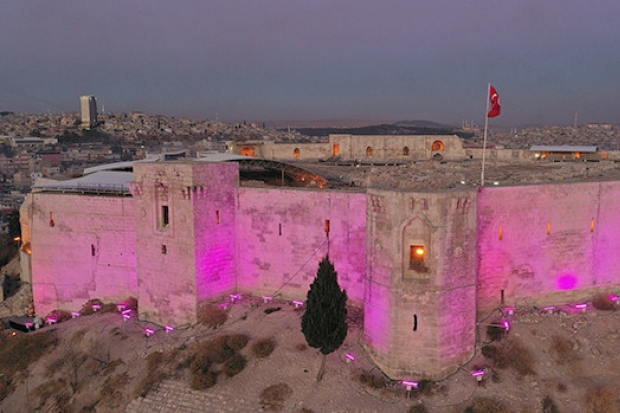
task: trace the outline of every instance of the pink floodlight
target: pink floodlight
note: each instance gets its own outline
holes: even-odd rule
[[[609,297],[612,300],[610,301],[616,302],[620,301],[620,297],[616,296],[617,295],[610,294]]]
[[[418,384],[420,384],[416,381],[409,381],[405,380],[401,382],[402,385],[406,387],[407,391],[411,391],[414,388],[418,388]]]
[[[92,309],[95,311],[97,311],[101,309],[101,305],[97,304],[92,304]]]
[[[154,333],[155,332],[154,329],[150,328],[146,328],[145,331],[145,335],[148,337],[152,336]]]
[[[230,303],[226,302],[222,303],[220,303],[219,306],[224,309],[227,309]]]
[[[551,305],[549,306],[542,307],[544,308],[542,309],[548,313],[552,313],[555,309],[555,306]]]
[[[71,312],[71,314],[72,318],[76,318],[81,316],[81,313],[79,312],[73,311],[75,312]]]
[[[580,303],[575,305],[575,308],[582,311],[583,312],[585,312],[587,308],[587,303]]]
[[[175,330],[175,328],[174,327],[170,325],[166,325],[165,328],[166,332],[168,333]]]
[[[273,297],[271,296],[264,296],[262,297],[264,302],[264,303],[268,303],[272,301],[273,299]]]
[[[508,306],[510,307],[507,307],[503,310],[509,315],[514,315],[515,307],[516,306]]]
[[[242,297],[242,293],[238,293],[234,294],[230,294],[230,298],[232,302],[234,302],[241,299]]]
[[[510,329],[510,325],[508,321],[507,320],[503,320],[502,324],[503,328],[507,331]]]
[[[485,374],[484,369],[478,369],[471,373],[472,377],[476,378],[476,380],[480,382]]]
[[[58,322],[58,319],[55,317],[48,317],[47,320],[48,324],[54,324]]]
[[[353,355],[349,353],[347,353],[346,356],[348,362],[351,362],[356,360],[356,357]]]
[[[131,314],[128,313],[124,314],[126,313],[122,314],[123,321],[125,322],[129,320],[130,318],[131,320]]]
[[[124,303],[119,303],[121,304],[117,304],[116,309],[117,307],[117,311],[122,312],[126,310],[127,305]]]
[[[299,308],[304,306],[304,302],[303,301],[295,300],[291,302],[293,303],[292,304],[296,307],[294,308]]]

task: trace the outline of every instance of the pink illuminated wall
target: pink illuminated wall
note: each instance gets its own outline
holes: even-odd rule
[[[365,195],[358,193],[344,193],[327,190],[314,190],[266,188],[239,188],[239,202],[237,214],[237,269],[239,289],[245,292],[252,292],[257,295],[276,295],[288,299],[305,299],[310,285],[313,281],[320,261],[328,251],[338,273],[340,286],[346,289],[351,303],[360,305],[363,301],[366,266],[366,232]],[[325,228],[325,220],[329,220],[329,243]]]
[[[620,214],[616,213],[620,195],[620,182],[604,182],[496,188],[484,188],[479,193],[478,240],[479,269],[478,280],[478,310],[488,310],[501,305],[502,293],[506,304],[528,303],[553,304],[588,298],[597,290],[613,289],[620,281],[617,269],[620,265],[620,257],[617,252],[620,247]]]
[[[98,298],[107,301],[120,301],[130,296],[137,296],[136,245],[136,232],[134,214],[134,200],[129,197],[121,197],[43,193],[33,193],[31,207],[32,213],[31,222],[33,291],[36,314],[44,316],[54,309],[77,311],[91,298]]]

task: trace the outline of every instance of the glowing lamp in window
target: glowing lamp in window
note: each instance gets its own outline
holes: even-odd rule
[[[424,246],[420,245],[411,245],[410,248],[410,269],[419,272],[428,272],[428,268],[426,267],[425,262],[426,250]]]

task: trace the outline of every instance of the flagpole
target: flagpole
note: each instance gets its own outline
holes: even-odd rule
[[[486,144],[487,140],[488,122],[489,105],[490,87],[490,83],[488,83],[486,98],[486,102],[485,121],[484,131],[482,160],[481,181],[481,186],[484,186],[484,180],[485,160]]]

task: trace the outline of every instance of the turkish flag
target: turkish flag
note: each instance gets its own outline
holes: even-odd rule
[[[491,108],[487,115],[488,118],[499,116],[501,112],[500,98],[494,86],[490,85],[490,96],[489,96],[491,104]]]

